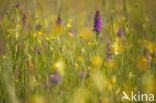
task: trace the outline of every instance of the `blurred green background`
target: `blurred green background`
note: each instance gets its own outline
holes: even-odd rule
[[[77,103],[121,103],[122,91],[130,92],[131,90],[156,93],[155,88],[156,81],[155,77],[156,69],[155,71],[156,63],[156,16],[156,0],[0,0],[0,80],[0,102],[9,103],[12,101],[12,103]],[[102,28],[101,39],[99,47],[97,46],[95,38],[96,33],[92,32],[94,20],[95,10],[99,10],[102,17]],[[48,87],[44,87],[46,83],[49,83],[56,70],[61,68],[62,71],[59,71],[63,81],[62,85],[58,85],[55,83]],[[109,48],[112,53],[113,58],[110,62],[107,57],[108,43],[112,46]],[[61,16],[63,24],[60,29],[56,23],[59,13]],[[117,35],[120,28],[122,28],[125,38],[121,38]],[[81,71],[87,73],[86,79],[80,77]],[[146,54],[147,50],[150,61]],[[26,24],[22,23],[26,20]],[[144,36],[147,32],[148,36]],[[147,67],[149,63],[151,67]],[[104,42],[101,41],[104,37]],[[52,66],[57,64],[57,66]]]

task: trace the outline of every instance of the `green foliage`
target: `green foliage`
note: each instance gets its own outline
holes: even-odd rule
[[[122,91],[129,93],[132,91],[140,91],[143,93],[151,93],[156,94],[156,69],[155,71],[156,63],[156,43],[155,32],[156,22],[155,18],[156,16],[154,11],[156,2],[153,0],[149,1],[141,0],[25,0],[6,0],[0,4],[0,103],[121,103]],[[99,35],[93,32],[93,17],[98,8],[102,17],[102,33]],[[61,25],[55,24],[59,14],[61,15],[62,23]],[[118,36],[119,29],[123,29],[124,37]]]

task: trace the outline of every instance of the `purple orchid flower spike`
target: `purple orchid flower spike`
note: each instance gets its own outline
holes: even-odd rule
[[[151,57],[149,53],[146,57],[147,58],[148,68],[151,68]]]
[[[85,78],[87,73],[83,71],[81,71],[80,75],[81,79],[84,79]]]
[[[106,55],[108,60],[112,60],[112,55],[113,57],[111,50],[111,44],[109,43],[107,44]]]
[[[23,25],[27,24],[26,23],[26,14],[23,14],[22,21],[23,19]]]
[[[124,37],[124,33],[123,29],[120,28],[118,33],[117,34],[118,37],[123,38]]]
[[[147,60],[148,66],[149,69],[151,66],[151,57],[149,52],[145,47],[144,54],[144,55]]]
[[[51,77],[52,84],[53,83],[57,83],[55,84],[61,85],[62,81],[61,75],[57,72],[55,72]]]
[[[100,34],[102,30],[102,20],[99,10],[97,10],[94,17],[94,27],[93,31],[94,31],[98,34]]]
[[[51,82],[47,82],[44,84],[44,88],[48,88],[48,90],[51,86]]]
[[[146,31],[144,34],[144,38],[147,39],[148,37],[148,35]]]
[[[56,25],[61,26],[62,25],[62,21],[61,16],[59,13],[57,20],[56,21]]]

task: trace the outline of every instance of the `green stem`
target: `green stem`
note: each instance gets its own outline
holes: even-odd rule
[[[123,1],[123,10],[126,16],[127,11],[127,7],[126,2],[128,1],[124,0]]]

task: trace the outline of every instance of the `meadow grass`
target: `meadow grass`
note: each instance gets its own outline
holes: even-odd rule
[[[0,85],[0,103],[131,103],[131,101],[125,100],[121,100],[123,90],[130,96],[131,91],[145,93],[156,94],[156,69],[155,71],[156,63],[156,23],[154,11],[156,2],[153,0],[148,2],[144,0],[98,0],[100,1],[92,0],[78,0],[80,1],[72,0],[44,0],[46,1],[39,0],[17,1],[5,0],[0,7]],[[101,18],[102,22],[101,26],[95,25],[95,21],[99,23],[99,18]],[[98,9],[100,17],[96,20],[95,14]],[[100,27],[101,30],[97,31]]]

